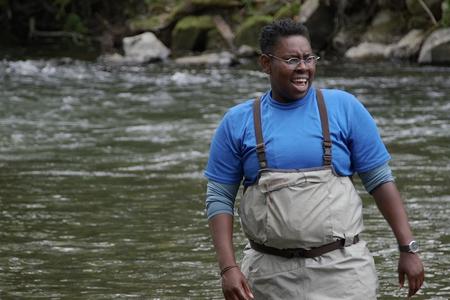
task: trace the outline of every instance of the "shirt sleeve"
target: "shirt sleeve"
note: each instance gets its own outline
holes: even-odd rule
[[[389,161],[391,158],[382,140],[374,119],[366,109],[356,98],[352,96],[354,100],[352,104],[351,111],[349,116],[350,132],[349,146],[351,154],[352,169],[359,173],[363,173],[373,169]]]
[[[207,184],[206,203],[206,210],[207,218],[210,219],[216,215],[223,213],[233,215],[234,213],[234,208],[235,198],[239,188],[239,184],[225,184],[209,180]]]
[[[243,172],[242,161],[240,151],[239,129],[235,127],[238,122],[234,121],[235,116],[228,112],[219,125],[212,139],[208,161],[204,174],[209,179],[220,183],[231,184],[241,183]]]
[[[379,186],[387,182],[393,182],[394,180],[391,169],[387,163],[380,166],[366,172],[358,174],[367,192],[371,193]]]

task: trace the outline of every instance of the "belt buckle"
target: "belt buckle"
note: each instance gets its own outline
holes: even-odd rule
[[[344,245],[344,247],[346,247],[350,246],[354,244],[354,236],[345,236]]]

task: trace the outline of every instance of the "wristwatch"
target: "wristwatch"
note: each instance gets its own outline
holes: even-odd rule
[[[418,243],[414,240],[407,245],[399,245],[399,250],[400,252],[417,253],[419,251],[419,247]]]

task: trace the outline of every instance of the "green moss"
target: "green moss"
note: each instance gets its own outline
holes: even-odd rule
[[[209,31],[208,30],[207,39],[206,50],[219,51],[221,51],[228,48],[229,47],[217,29],[213,29]]]
[[[241,26],[239,26],[236,32],[236,45],[248,45],[257,48],[258,46],[258,39],[260,30],[266,25],[273,21],[273,17],[266,15],[258,15],[256,16],[252,16],[248,18],[243,22]]]
[[[214,29],[215,27],[211,16],[189,16],[178,21],[172,33],[172,48],[175,52],[196,51],[204,51],[207,46],[207,40],[209,31]]]
[[[235,6],[239,4],[239,1],[220,0],[191,0],[191,3],[194,5],[209,6],[215,6],[226,7]]]
[[[441,24],[445,27],[450,27],[450,0],[444,0],[442,4],[442,15]]]
[[[86,27],[83,23],[81,18],[77,14],[71,13],[66,17],[63,29],[66,31],[74,32],[82,34],[84,34],[88,31]]]
[[[209,29],[215,26],[214,25],[214,24],[211,17],[209,16],[189,16],[182,19],[178,22],[177,23],[174,29],[176,31],[187,30],[192,28],[201,29]]]
[[[285,5],[278,10],[274,16],[274,19],[291,18],[298,15],[300,10],[300,4],[296,2],[294,3],[290,3]]]
[[[8,0],[0,0],[0,8],[3,8],[8,6],[9,5]]]
[[[132,19],[128,21],[128,24],[131,30],[139,31],[140,30],[146,31],[149,30],[153,30],[162,24],[163,20],[163,16],[153,16],[149,17],[140,17]]]

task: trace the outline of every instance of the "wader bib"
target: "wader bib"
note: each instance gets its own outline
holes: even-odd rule
[[[263,139],[259,98],[254,101],[253,111],[257,154],[260,166],[258,181],[246,189],[241,202],[240,217],[243,230],[250,241],[244,252],[242,269],[248,280],[256,300],[269,299],[302,299],[315,300],[338,299],[376,299],[376,291],[377,281],[373,259],[364,241],[360,241],[358,234],[363,230],[362,213],[362,203],[349,177],[338,176],[332,168],[331,142],[326,108],[321,91],[317,89],[316,94],[322,129],[324,154],[322,167],[311,169],[282,170],[269,168],[266,159]]]

